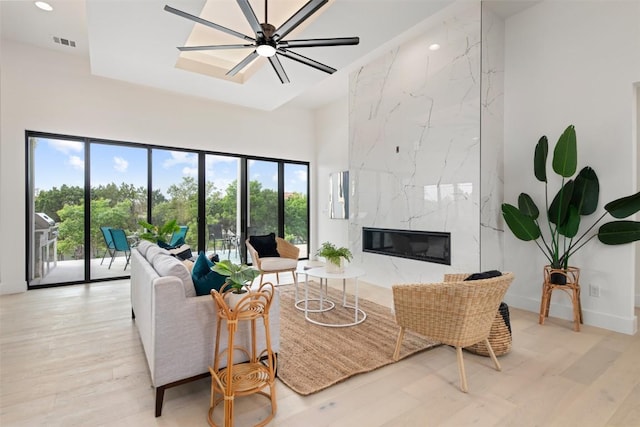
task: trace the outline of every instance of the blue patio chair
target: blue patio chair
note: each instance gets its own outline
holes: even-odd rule
[[[184,242],[189,226],[180,226],[180,230],[176,232],[174,232],[169,243],[169,246],[176,246],[176,245],[181,238],[182,238],[183,242]]]
[[[104,253],[100,264],[102,265],[105,257],[107,253],[108,252],[113,259],[113,253],[115,249],[115,248],[112,237],[110,231],[111,227],[103,226],[101,227],[100,228],[105,242],[106,248],[106,249]]]
[[[114,245],[114,249],[109,267],[109,270],[115,258],[116,252],[124,252],[126,259],[126,263],[124,269],[125,271],[129,263],[131,254],[131,250],[124,230],[120,229],[111,228],[110,231],[113,241]]]

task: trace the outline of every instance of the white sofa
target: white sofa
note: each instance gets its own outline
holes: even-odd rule
[[[155,413],[156,417],[161,415],[165,389],[209,376],[208,366],[212,364],[216,326],[216,320],[214,302],[210,295],[196,296],[190,272],[181,260],[170,255],[169,252],[149,242],[143,241],[137,247],[132,249],[131,260],[131,294],[132,314],[143,345],[150,372],[152,384],[156,391],[156,402]],[[271,340],[273,351],[277,353],[280,345],[279,332],[279,294],[276,290],[270,311],[270,320]],[[241,324],[236,335],[236,344],[249,348],[249,324]],[[259,349],[265,344],[264,333],[258,333]],[[226,328],[222,327],[223,335],[221,342],[226,342]],[[243,361],[238,351],[238,361]]]

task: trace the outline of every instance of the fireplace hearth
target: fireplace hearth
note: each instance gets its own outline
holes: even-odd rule
[[[451,265],[451,236],[449,232],[439,232],[408,230],[387,229],[363,227],[362,232],[363,252],[367,252],[442,264]]]

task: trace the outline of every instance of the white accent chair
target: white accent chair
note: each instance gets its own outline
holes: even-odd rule
[[[276,273],[276,283],[279,284],[279,273],[288,272],[292,274],[297,290],[297,276],[295,272],[297,268],[299,255],[299,248],[291,243],[280,237],[276,237],[277,252],[281,256],[269,257],[260,257],[257,251],[247,238],[245,243],[254,265],[261,272],[260,281],[262,285],[264,274],[271,273]]]

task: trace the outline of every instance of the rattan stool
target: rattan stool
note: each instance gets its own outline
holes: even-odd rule
[[[574,329],[576,332],[580,331],[580,324],[583,323],[582,312],[580,298],[580,293],[579,276],[580,272],[579,268],[569,266],[566,270],[562,269],[554,269],[547,265],[544,268],[544,281],[542,287],[542,295],[539,318],[539,324],[543,325],[545,318],[549,316],[549,311],[552,292],[557,289],[567,293],[571,298],[573,309],[573,313]],[[553,275],[555,278],[553,282],[560,282],[564,281],[566,283],[552,283],[552,277]]]
[[[217,426],[213,420],[214,409],[219,403],[224,402],[224,427],[233,427],[234,397],[257,394],[267,397],[270,401],[271,411],[269,415],[255,426],[264,426],[272,420],[276,412],[275,375],[276,359],[271,347],[269,323],[269,310],[274,293],[274,286],[268,282],[261,285],[258,290],[248,292],[241,297],[237,303],[228,303],[231,293],[226,291],[222,294],[214,289],[211,293],[216,305],[218,319],[213,364],[209,369],[212,378],[210,407],[208,414],[209,425]],[[234,344],[235,334],[241,321],[250,322],[251,339],[251,347],[248,349]],[[256,330],[259,319],[264,327],[266,344],[264,349],[257,349]],[[221,325],[226,322],[228,333],[227,348],[220,350]],[[234,353],[243,352],[249,361],[234,364]],[[226,367],[220,368],[222,360],[226,360]]]

